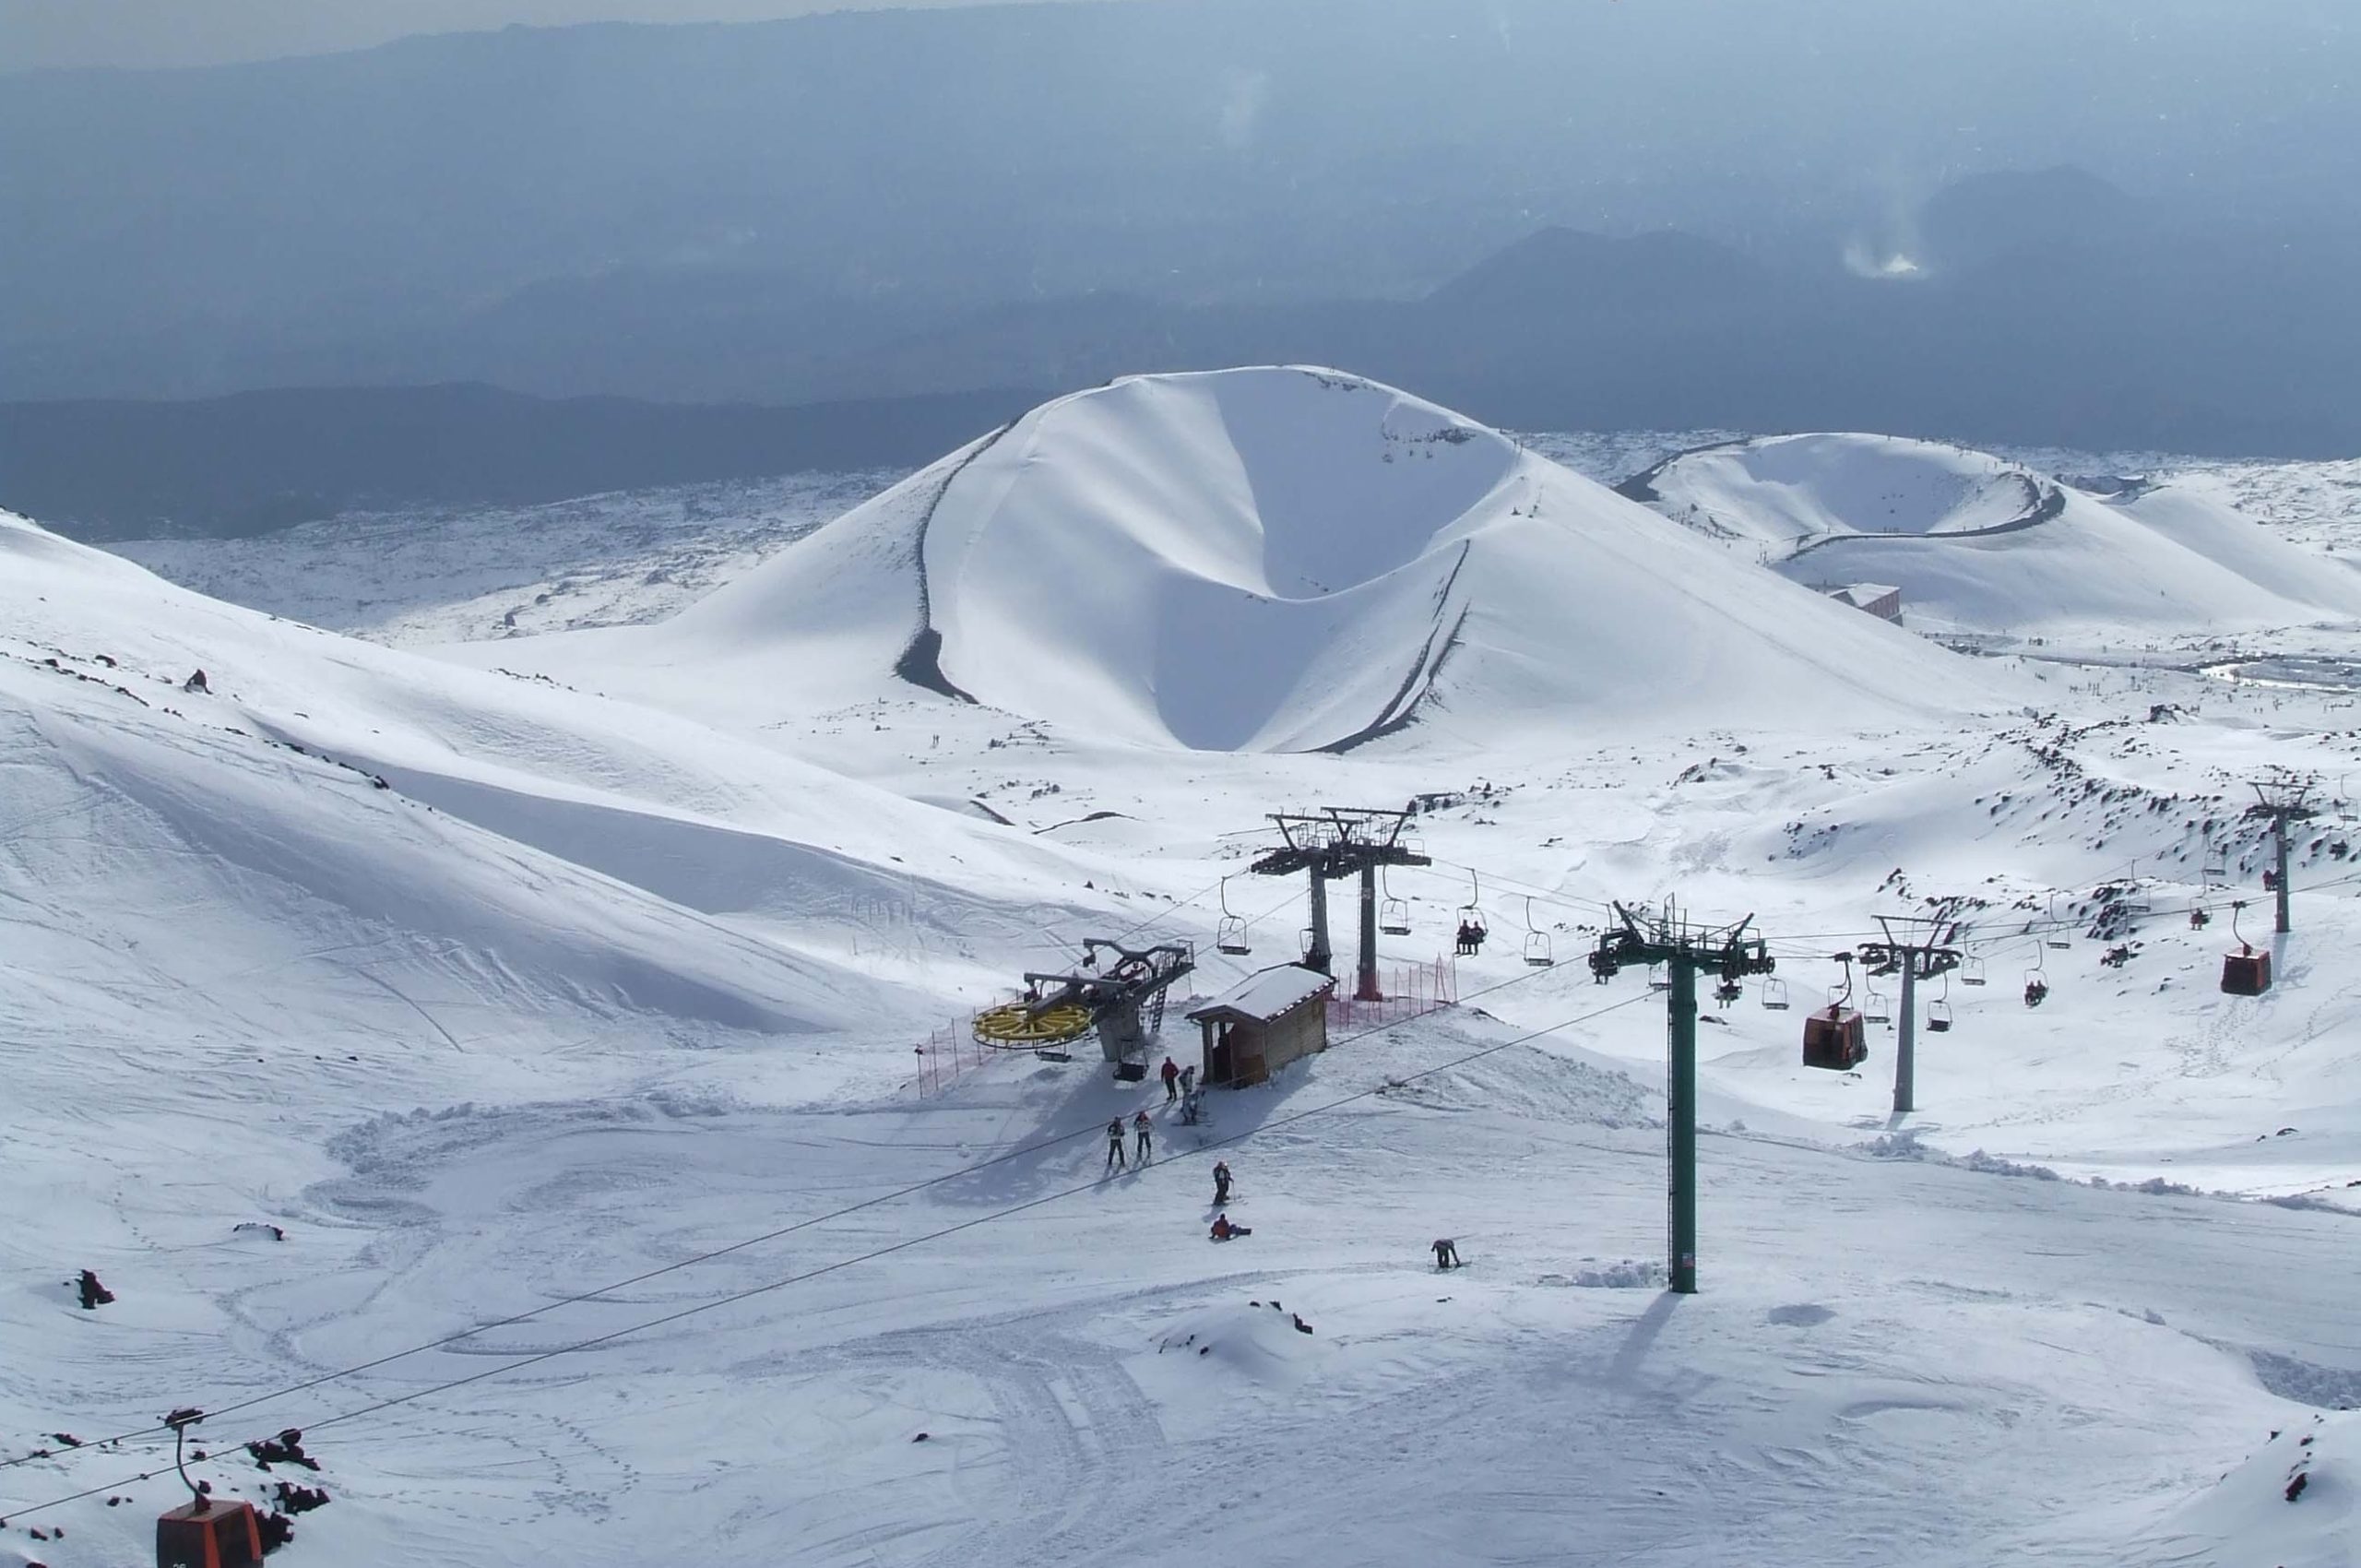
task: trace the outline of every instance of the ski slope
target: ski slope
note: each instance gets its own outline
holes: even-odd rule
[[[2137,487],[2120,504],[2084,493],[1991,455],[1920,441],[1860,434],[1815,434],[1733,441],[1669,458],[1622,486],[1669,517],[1758,558],[1791,580],[1821,588],[1871,581],[1902,587],[1906,624],[1934,632],[2080,638],[2130,634],[2145,641],[2242,632],[2361,615],[2361,581],[2346,564],[2274,536],[2193,486]]]
[[[2353,1561],[2361,1201],[2361,861],[2351,691],[2228,681],[2169,665],[1963,657],[1838,605],[1406,393],[1293,370],[1133,381],[1074,398],[779,551],[669,622],[400,652],[210,600],[15,519],[0,519],[0,1568],[136,1562],[177,1489],[158,1413],[208,1408],[202,1476],[238,1497],[289,1477],[329,1491],[279,1562],[785,1561],[860,1567],[1593,1561],[1655,1565],[2345,1564]],[[1380,940],[1382,976],[1435,960],[1471,900],[1492,932],[1436,1015],[1335,1017],[1331,1049],[1188,1124],[1093,1063],[943,1050],[943,1027],[1100,934],[1195,944],[1201,997],[1296,954],[1303,885],[1247,872],[1276,810],[1410,801],[1427,866],[1389,874],[1413,932]],[[1663,1294],[1665,1000],[1636,969],[1598,986],[1581,961],[1611,904],[1677,898],[1701,921],[1751,914],[1779,968],[1702,1023],[1701,1295]],[[1949,911],[1974,968],[1921,991],[1956,1027],[1918,1036],[1916,1110],[1891,1110],[1892,1027],[1857,1075],[1802,1068],[1797,1034],[1880,915]],[[2294,932],[2272,937],[2246,781],[2276,767],[2316,781],[2321,810],[2295,843]],[[2226,559],[2244,524],[2152,490],[2108,513],[2194,558]],[[1459,640],[1408,699],[1371,676],[1434,620],[1435,557],[1457,550]],[[2331,616],[2303,607],[2236,633],[2239,652],[2361,655]],[[1197,668],[1207,626],[1230,628],[1282,677],[1248,702]],[[2278,985],[2252,1000],[2214,989],[2232,928],[2272,951]],[[1233,594],[1236,624],[1192,610],[1179,662],[1162,664],[1148,610]],[[1981,501],[1929,482],[1908,517],[1944,549]],[[1145,1110],[1157,1158],[1103,1178],[1103,1126]],[[324,1467],[263,1475],[236,1445],[291,1425]],[[2099,631],[2126,644],[2217,635],[2145,607]],[[1237,1170],[1239,1241],[1207,1241],[1212,1159]],[[955,697],[897,673],[922,626]],[[1211,950],[1224,906],[1247,918],[1248,956]],[[66,1280],[89,1267],[119,1299],[84,1313]],[[1436,1275],[1434,1237],[1456,1237],[1468,1269]],[[1021,624],[1033,602],[1079,606],[1054,628]],[[1164,1048],[1196,1059],[1178,995]],[[2305,583],[2240,567],[2276,603]]]

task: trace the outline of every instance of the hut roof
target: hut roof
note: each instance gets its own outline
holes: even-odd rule
[[[1297,965],[1284,965],[1258,971],[1219,997],[1186,1014],[1191,1022],[1210,1019],[1231,1021],[1268,1022],[1333,991],[1335,981],[1330,977]]]

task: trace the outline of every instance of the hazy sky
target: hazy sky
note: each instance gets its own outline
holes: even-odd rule
[[[596,20],[688,21],[759,19],[828,11],[968,5],[984,0],[0,0],[0,72],[50,66],[195,65],[362,48],[412,34],[486,30],[511,24],[554,25]]]

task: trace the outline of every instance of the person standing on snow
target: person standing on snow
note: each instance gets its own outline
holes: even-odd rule
[[[1144,1166],[1150,1161],[1152,1151],[1152,1124],[1146,1111],[1143,1110],[1136,1113],[1133,1122],[1136,1142],[1134,1153],[1137,1162]]]
[[[1178,1084],[1181,1070],[1169,1055],[1163,1063],[1160,1075],[1167,1091],[1167,1104],[1173,1103],[1179,1097]]]
[[[1453,1239],[1436,1239],[1431,1245],[1435,1254],[1438,1270],[1453,1269],[1461,1265]]]
[[[1226,1206],[1228,1200],[1232,1183],[1231,1171],[1225,1161],[1217,1161],[1213,1170],[1215,1187],[1215,1204],[1217,1209]]]
[[[1110,1172],[1126,1168],[1123,1136],[1123,1125],[1121,1117],[1111,1119],[1108,1126],[1108,1152],[1106,1170]]]

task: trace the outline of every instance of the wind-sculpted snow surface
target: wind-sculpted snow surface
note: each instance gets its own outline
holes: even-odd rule
[[[602,683],[760,720],[878,695],[887,671],[938,692],[1102,737],[1224,752],[1344,749],[1426,720],[1465,740],[1544,714],[1587,723],[1703,722],[1845,691],[1864,704],[1920,710],[1982,700],[1992,688],[1967,667],[1734,562],[1643,509],[1447,410],[1380,385],[1323,370],[1263,368],[1128,379],[1050,402],[845,517],[662,626],[508,645],[502,655],[538,669],[597,667]]]
[[[1791,580],[1819,588],[1869,581],[1901,588],[1906,624],[1944,631],[2053,635],[2062,633],[2200,634],[2295,624],[2361,615],[2361,580],[2344,564],[2278,539],[2201,490],[2134,486],[2112,500],[2085,493],[1988,454],[1921,441],[1864,434],[1809,434],[1729,442],[1670,458],[1620,487],[1675,520],[1765,562]]]

